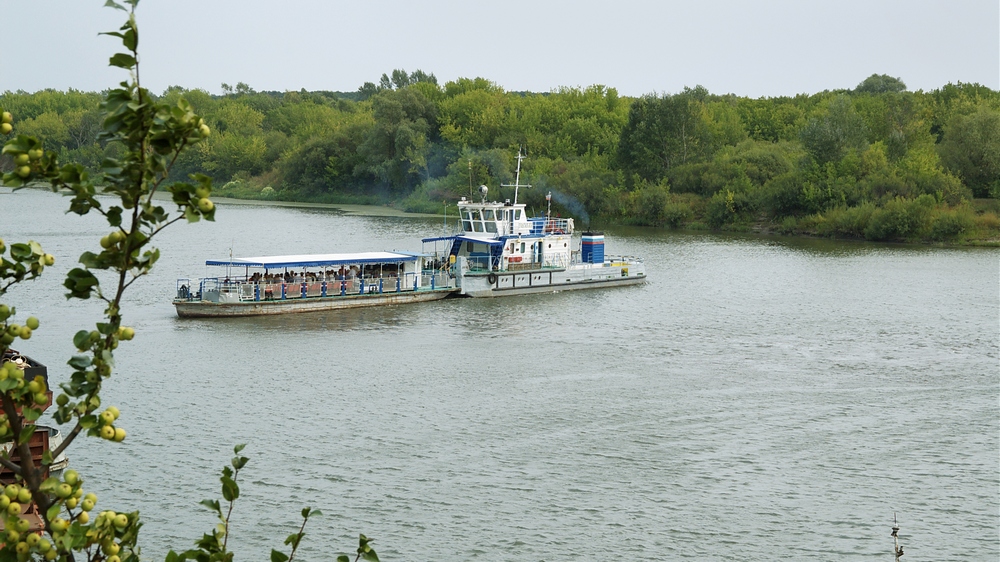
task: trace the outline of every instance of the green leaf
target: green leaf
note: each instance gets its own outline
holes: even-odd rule
[[[62,505],[60,503],[56,503],[56,504],[50,507],[46,512],[47,520],[51,521],[60,515]]]
[[[136,60],[133,56],[123,53],[117,53],[109,59],[109,65],[126,69],[130,69],[136,64]]]
[[[221,478],[222,486],[222,492],[223,498],[227,501],[233,501],[239,497],[239,488],[235,481],[227,477]]]
[[[22,410],[22,415],[25,420],[29,422],[34,422],[38,420],[41,416],[42,412],[34,408],[26,408]]]
[[[92,360],[90,356],[77,355],[72,358],[66,363],[76,370],[85,370],[92,365]],[[89,332],[85,331],[79,331],[74,338],[74,344],[78,347],[86,346],[89,341]],[[77,341],[81,334],[83,334],[81,342]]]
[[[124,11],[128,11],[126,8],[117,3],[112,0],[106,0],[104,7],[109,7]],[[110,35],[114,33],[108,33]]]
[[[91,429],[96,428],[99,424],[98,416],[91,414],[80,417],[79,422],[83,429]]]
[[[0,392],[7,392],[17,387],[17,381],[13,379],[8,378],[0,381]]]
[[[216,513],[221,517],[221,510],[220,503],[216,500],[201,500],[200,504],[208,508]]]
[[[337,562],[351,562],[349,556],[342,554],[337,557]]]
[[[289,558],[289,556],[281,552],[272,549],[270,558],[272,562],[286,562]]]
[[[239,454],[246,446],[246,444],[239,444],[234,447],[234,454]]]
[[[23,444],[28,442],[34,434],[36,429],[34,425],[29,425],[21,429],[18,439],[18,445]]]
[[[73,340],[74,344],[77,349],[88,349],[90,342],[90,332],[86,330],[79,330],[74,336]],[[89,362],[89,358],[86,358],[88,362]],[[74,356],[74,361],[76,358]]]

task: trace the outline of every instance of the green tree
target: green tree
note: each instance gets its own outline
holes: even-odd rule
[[[873,74],[861,82],[855,89],[853,93],[883,94],[881,93],[898,93],[906,90],[906,85],[898,78],[891,77],[887,75]]]
[[[731,108],[705,103],[710,102],[707,90],[700,86],[693,89],[686,88],[681,94],[658,96],[647,95],[633,102],[627,121],[621,133],[617,154],[618,165],[627,173],[655,183],[667,175],[673,167],[703,161],[711,157],[715,149],[729,143],[737,142],[745,137],[737,115]]]
[[[1000,111],[981,104],[977,111],[968,115],[955,115],[945,129],[944,137],[939,147],[939,152],[946,167],[960,177],[971,190],[976,197],[987,197],[1000,198]]]
[[[851,150],[862,150],[867,144],[867,130],[864,121],[855,109],[850,99],[843,94],[832,99],[826,108],[817,116],[811,118],[801,134],[802,141],[807,151],[820,163],[839,161]]]

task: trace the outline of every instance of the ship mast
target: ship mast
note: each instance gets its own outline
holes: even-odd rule
[[[512,185],[508,184],[501,184],[501,187],[514,187],[515,193],[513,202],[516,206],[517,202],[518,191],[519,187],[524,187],[529,188],[533,186],[527,185],[521,186],[519,182],[521,163],[524,157],[520,149],[517,156],[517,164],[515,180],[515,184]]]

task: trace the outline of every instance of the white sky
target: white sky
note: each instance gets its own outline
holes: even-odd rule
[[[141,78],[145,87],[161,93],[169,84],[221,93],[220,83],[245,82],[257,90],[318,90],[351,91],[397,68],[435,73],[441,84],[460,77],[484,77],[511,91],[546,92],[562,86],[607,85],[628,96],[678,92],[686,86],[704,85],[711,92],[753,97],[788,95],[854,87],[873,72],[901,78],[911,90],[932,90],[951,82],[975,82],[1000,90],[1000,0],[576,0],[511,0],[487,2],[464,0],[142,0],[137,11],[140,34]],[[118,29],[126,13],[103,7],[103,0],[0,0],[3,35],[0,56],[0,90],[76,89],[99,92],[124,80],[124,71],[107,67],[107,57],[121,49],[117,39],[96,34]]]

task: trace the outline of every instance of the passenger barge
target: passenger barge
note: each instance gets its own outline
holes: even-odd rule
[[[366,252],[362,253],[297,255],[236,258],[206,261],[206,266],[223,269],[219,275],[196,279],[178,279],[173,303],[179,317],[236,317],[318,311],[431,301],[444,298],[457,291],[455,281],[447,271],[430,269],[428,256],[394,252]]]

